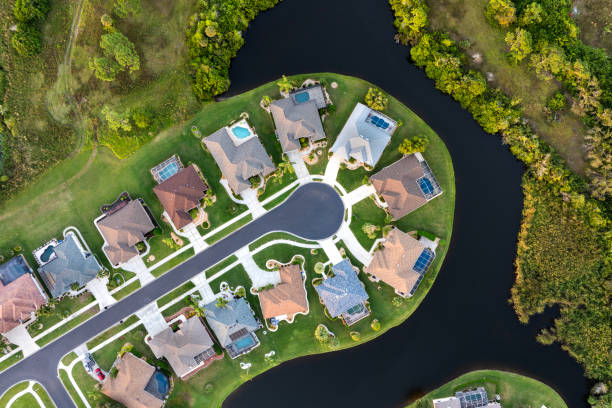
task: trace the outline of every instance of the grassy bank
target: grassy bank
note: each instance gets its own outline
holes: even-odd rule
[[[501,396],[501,404],[505,407],[529,407],[568,408],[561,397],[551,388],[542,382],[520,375],[508,372],[493,370],[481,370],[465,374],[444,385],[411,404],[407,408],[420,408],[433,407],[432,399],[453,396],[455,392],[468,388],[482,386],[486,388],[489,399],[494,399],[496,394]]]

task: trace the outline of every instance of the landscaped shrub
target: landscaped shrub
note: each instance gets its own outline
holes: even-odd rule
[[[387,107],[388,103],[388,99],[385,95],[380,89],[374,88],[369,88],[369,89],[365,97],[365,102],[369,107],[378,111],[383,111]]]
[[[282,75],[282,77],[277,83],[281,92],[288,93],[292,91],[295,87],[295,84],[284,75]]]
[[[111,378],[116,378],[117,374],[118,374],[118,370],[116,366],[113,366],[111,369],[109,375],[110,373]]]
[[[229,302],[229,300],[227,300],[223,297],[219,297],[218,299],[217,297],[216,306],[219,308],[225,308],[226,306]]]
[[[235,297],[241,298],[245,296],[246,295],[246,291],[244,287],[240,287],[234,292]]]
[[[324,272],[325,268],[325,264],[321,262],[317,262],[316,264],[315,262],[314,269],[315,273],[320,274],[321,274]]]
[[[378,319],[374,319],[373,321],[372,319],[371,326],[372,330],[377,331],[379,331],[381,329],[381,325],[379,320]]]
[[[320,324],[316,327],[314,335],[317,340],[322,343],[327,343],[330,339],[331,335],[327,328],[327,327],[322,324]]]
[[[403,298],[402,298],[398,296],[394,296],[392,300],[392,305],[398,308],[402,306],[403,302]]]
[[[404,155],[408,155],[413,154],[417,152],[424,152],[429,142],[427,138],[423,136],[415,136],[409,139],[407,138],[402,141],[398,148],[399,152]]]
[[[118,354],[118,357],[122,358],[124,354],[128,352],[131,352],[133,348],[133,346],[132,344],[128,342],[123,345]]]
[[[361,338],[360,332],[356,331],[351,331],[350,334],[351,339],[356,342],[360,340]]]

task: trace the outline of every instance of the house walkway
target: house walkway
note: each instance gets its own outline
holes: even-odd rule
[[[246,246],[235,252],[235,254],[244,267],[248,275],[252,282],[252,287],[257,288],[263,287],[272,284],[278,284],[281,280],[279,271],[267,271],[260,269],[254,261],[248,246]]]
[[[103,278],[96,278],[92,280],[87,283],[86,287],[93,295],[98,302],[100,308],[103,309],[112,305],[118,301],[109,293],[107,285],[108,281],[108,276]]]
[[[332,156],[329,160],[325,170],[323,182],[332,186],[334,186],[340,166],[340,161],[336,155],[332,155]]]
[[[372,195],[376,196],[376,191],[372,185],[363,185],[350,192],[346,195],[342,197],[344,203],[346,207],[352,206],[358,202]]]
[[[24,357],[32,354],[40,349],[23,324],[20,325],[5,333],[4,332],[4,337],[11,343],[16,345],[20,347],[23,353]]]
[[[328,258],[332,263],[334,265],[342,261],[342,256],[331,238],[329,238],[321,241],[317,241],[325,253]]]

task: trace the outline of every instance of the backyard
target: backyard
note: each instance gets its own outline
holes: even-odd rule
[[[461,376],[444,385],[411,404],[407,408],[420,408],[433,407],[432,399],[452,396],[457,391],[472,387],[484,386],[490,399],[495,398],[495,394],[499,394],[501,398],[501,404],[505,407],[541,407],[545,406],[549,408],[568,408],[561,397],[551,388],[545,384],[533,379],[520,375],[508,372],[492,370],[482,370],[468,373]]]

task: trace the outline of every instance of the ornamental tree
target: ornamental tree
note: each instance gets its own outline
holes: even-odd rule
[[[503,27],[507,27],[513,23],[516,19],[516,10],[514,4],[509,0],[489,0],[489,1],[486,7],[485,14],[490,22],[498,24]]]
[[[532,52],[532,38],[530,33],[526,30],[522,28],[518,28],[513,32],[508,32],[505,37],[505,41],[509,51],[508,57],[515,63],[519,63]]]
[[[374,88],[369,88],[369,89],[365,97],[365,102],[369,107],[378,111],[383,111],[387,107],[388,103],[388,99],[380,89]]]
[[[409,139],[408,138],[404,139],[398,148],[399,152],[404,155],[408,155],[413,154],[417,152],[424,152],[426,148],[428,143],[428,139],[424,137],[418,136]]]

